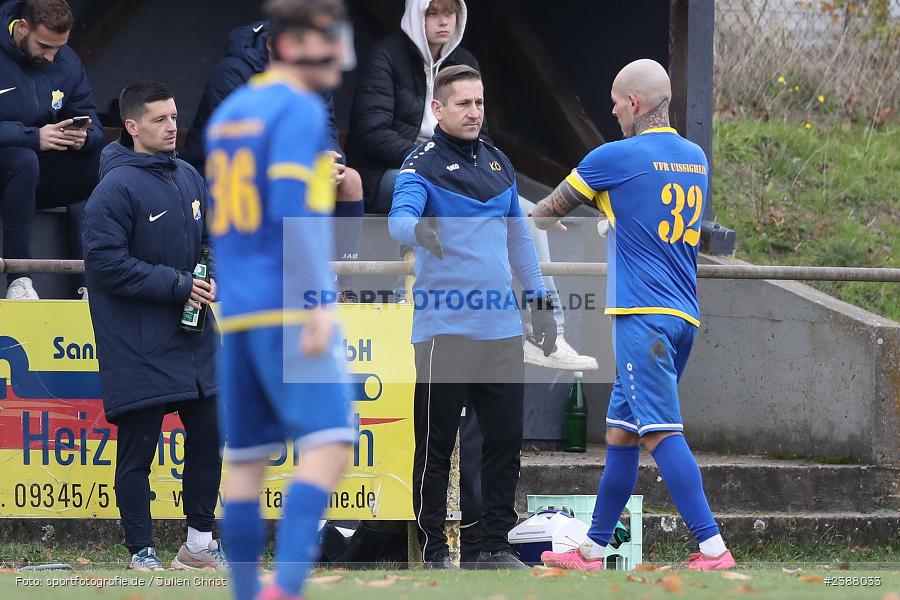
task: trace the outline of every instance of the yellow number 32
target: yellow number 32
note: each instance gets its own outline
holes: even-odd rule
[[[692,246],[697,246],[700,238],[700,229],[690,229],[700,218],[702,214],[703,195],[700,187],[695,185],[688,188],[687,195],[683,189],[678,183],[669,183],[662,188],[661,195],[661,201],[668,206],[674,202],[674,206],[671,212],[674,222],[661,221],[658,226],[658,234],[663,241],[673,244],[681,240]],[[685,205],[693,209],[693,216],[686,226],[682,215]]]

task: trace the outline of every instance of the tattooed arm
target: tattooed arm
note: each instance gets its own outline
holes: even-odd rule
[[[546,230],[554,226],[560,218],[565,216],[582,204],[593,206],[593,199],[585,196],[567,181],[563,180],[552,193],[538,203],[529,214],[533,219],[536,227]]]

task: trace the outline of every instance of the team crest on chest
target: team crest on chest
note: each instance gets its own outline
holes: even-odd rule
[[[193,216],[195,220],[200,220],[201,216],[200,207],[200,202],[197,198],[192,202]]]
[[[63,100],[65,95],[63,91],[57,90],[51,91],[51,106],[54,110],[58,110],[62,108]]]

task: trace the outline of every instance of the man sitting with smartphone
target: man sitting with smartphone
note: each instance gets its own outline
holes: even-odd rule
[[[92,98],[92,89],[80,59],[67,44],[74,19],[66,0],[13,0],[0,6],[0,172],[0,205],[2,209],[3,245],[1,255],[5,258],[31,258],[31,236],[36,208],[69,207],[69,256],[81,260],[81,225],[84,203],[96,186],[103,135]],[[7,299],[38,299],[28,272],[8,273]]]

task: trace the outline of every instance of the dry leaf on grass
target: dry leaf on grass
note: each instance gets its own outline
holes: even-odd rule
[[[799,573],[803,571],[803,569],[798,567],[798,568],[794,569],[782,568],[783,573],[795,574]]]
[[[628,575],[626,578],[626,582],[641,583],[641,584],[646,583],[646,579],[645,579],[641,577],[636,577],[632,575]]]
[[[436,580],[430,580],[432,581],[423,582],[425,581],[416,582],[413,586],[417,588],[426,587],[437,587],[437,584],[438,585]],[[409,579],[407,578],[402,578],[405,579]]]
[[[722,578],[727,580],[748,581],[752,579],[751,576],[736,572],[730,571],[722,571],[721,574]]]
[[[820,584],[824,582],[823,576],[812,575],[814,576],[804,576],[799,578],[799,582],[810,583],[816,583]]]
[[[121,600],[144,600],[144,595],[139,593],[135,592],[122,597]]]
[[[330,576],[325,576],[309,578],[307,581],[308,584],[334,584],[339,582],[343,580],[343,576],[337,575]]]
[[[899,594],[895,592],[887,592],[882,596],[881,600],[900,600],[900,594]]]
[[[611,584],[609,587],[609,591],[612,593],[616,593],[620,591],[621,587],[619,584]]]
[[[635,571],[654,571],[659,568],[655,565],[647,563],[642,563],[635,566]]]
[[[873,121],[875,127],[881,127],[885,122],[893,110],[889,107],[884,107],[878,114]]]
[[[673,568],[672,565],[664,565],[659,567],[658,571],[667,571],[672,569]]]
[[[383,579],[366,581],[358,579],[355,581],[360,585],[365,587],[376,588],[384,588],[392,586],[396,584],[396,578],[394,579]]]
[[[79,565],[88,565],[93,564],[91,560],[84,557],[79,557],[73,560],[73,562]]]
[[[4,568],[0,568],[0,574],[12,574],[17,572],[16,569]]]
[[[656,582],[668,592],[672,593],[681,594],[683,591],[683,586],[681,578],[676,572],[671,574],[667,575]]]
[[[564,569],[553,567],[545,567],[541,568],[533,568],[531,571],[531,576],[537,578],[543,579],[544,578],[559,578],[566,577],[567,573]]]
[[[738,593],[747,594],[757,593],[759,590],[753,587],[748,584],[743,584],[737,588]]]

